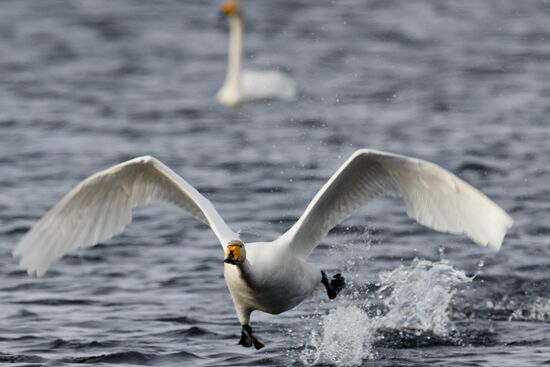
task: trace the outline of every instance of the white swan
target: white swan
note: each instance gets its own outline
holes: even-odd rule
[[[293,308],[311,295],[320,284],[324,285],[330,298],[334,298],[345,285],[344,278],[337,273],[330,282],[325,274],[306,261],[308,255],[329,230],[371,200],[382,195],[402,196],[409,216],[424,225],[439,231],[465,235],[478,244],[498,250],[513,221],[503,210],[479,191],[448,171],[430,162],[385,152],[363,149],[353,154],[318,192],[297,222],[276,241],[244,244],[240,238],[222,219],[210,201],[174,172],[155,158],[148,156],[136,158],[95,174],[81,182],[31,228],[12,251],[29,274],[42,275],[55,260],[72,250],[91,246],[120,232],[132,219],[132,208],[158,201],[172,203],[210,226],[221,244],[225,254],[224,274],[242,329],[240,344],[249,347],[253,345],[258,349],[264,346],[252,334],[249,322],[251,312],[257,310],[277,314]]]
[[[277,70],[263,71],[242,70],[243,38],[244,26],[242,10],[237,0],[230,0],[223,3],[221,13],[228,18],[229,29],[228,67],[224,83],[217,94],[217,99],[219,103],[232,107],[247,101],[267,99],[293,100],[296,96],[296,87],[294,83],[288,76]]]

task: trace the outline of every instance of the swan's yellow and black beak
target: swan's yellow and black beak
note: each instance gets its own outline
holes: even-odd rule
[[[234,265],[242,265],[241,254],[242,243],[238,241],[233,241],[228,244],[226,251],[226,257],[224,261],[226,263]]]
[[[224,1],[221,7],[220,12],[220,16],[227,17],[237,15],[239,12],[239,6],[237,1],[235,0],[226,0],[228,1]]]

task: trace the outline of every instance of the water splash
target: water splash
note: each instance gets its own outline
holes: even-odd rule
[[[314,329],[310,334],[309,343],[301,356],[302,362],[307,365],[314,365],[321,362],[333,364],[339,366],[353,366],[360,365],[363,360],[370,357],[372,350],[372,343],[375,333],[378,328],[375,324],[376,320],[370,319],[368,315],[356,306],[349,306],[338,308],[330,311],[328,315],[323,316],[321,322],[322,332],[320,336]]]
[[[458,286],[473,280],[462,271],[454,269],[445,259],[435,263],[427,260],[414,259],[410,266],[401,265],[395,270],[379,274],[381,286],[378,292],[381,296],[388,293],[384,298],[383,303],[389,310],[382,319],[381,326],[394,329],[407,328],[425,331],[429,331],[441,336],[447,336],[452,329],[452,325],[449,315],[449,306]]]
[[[307,345],[301,356],[302,363],[312,365],[319,363],[327,363],[339,366],[359,366],[363,360],[375,357],[373,343],[384,338],[380,334],[381,329],[404,330],[416,330],[444,337],[452,331],[453,325],[449,316],[449,306],[458,286],[470,282],[474,277],[469,277],[462,271],[454,269],[445,259],[436,262],[416,259],[409,265],[402,265],[392,271],[379,274],[379,289],[366,297],[362,294],[356,294],[347,300],[350,304],[332,310],[321,318],[319,330],[314,330],[310,333]],[[374,305],[379,313],[368,314],[363,309],[372,309]]]
[[[518,305],[514,312],[509,316],[509,320],[518,321],[533,321],[550,322],[550,299],[543,297],[537,297],[532,301],[528,301],[530,302]]]

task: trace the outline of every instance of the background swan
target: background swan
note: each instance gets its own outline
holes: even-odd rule
[[[229,25],[228,65],[225,80],[223,85],[217,93],[217,99],[219,103],[229,106],[234,106],[247,101],[267,99],[293,100],[296,96],[296,87],[293,81],[285,74],[276,70],[264,71],[242,70],[242,63],[244,28],[244,19],[241,4],[235,0],[230,0],[223,3],[221,11],[223,15],[227,17]]]
[[[317,193],[300,218],[286,233],[273,242],[243,243],[238,235],[226,224],[210,201],[173,171],[155,158],[147,156],[136,158],[98,173],[84,180],[47,213],[19,242],[13,252],[28,273],[42,275],[54,261],[73,249],[92,246],[117,234],[132,220],[132,208],[158,201],[172,203],[210,226],[225,251],[224,275],[242,328],[240,344],[261,349],[264,345],[255,338],[249,325],[250,315],[254,310],[277,314],[293,308],[311,295],[322,283],[331,299],[345,286],[344,278],[338,273],[331,280],[313,265],[306,262],[308,255],[329,230],[372,199],[382,195],[402,196],[409,216],[425,226],[441,231],[465,235],[478,244],[498,250],[507,231],[512,226],[512,219],[498,206],[475,188],[439,166],[419,159],[372,150],[358,150],[347,160]]]

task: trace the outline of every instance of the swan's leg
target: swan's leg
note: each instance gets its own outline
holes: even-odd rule
[[[241,338],[240,339],[239,344],[244,346],[245,347],[251,347],[252,345],[258,350],[264,347],[264,343],[263,345],[259,340],[254,337],[251,327],[247,324],[242,326]]]
[[[341,290],[345,288],[345,278],[339,273],[335,274],[330,282],[325,272],[321,270],[322,278],[321,283],[325,286],[329,299],[334,299],[338,294]]]

